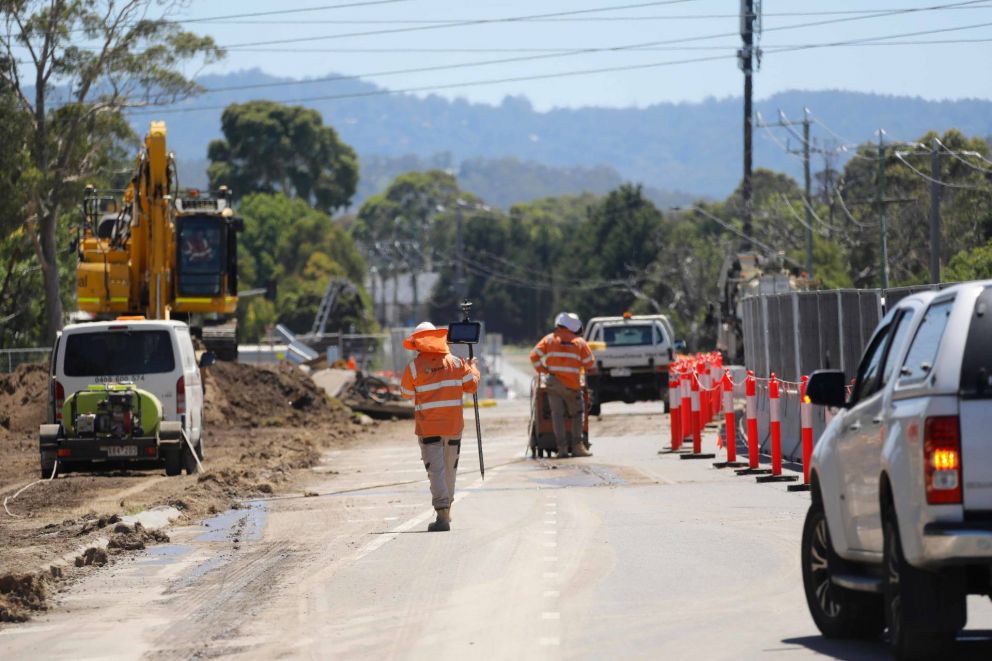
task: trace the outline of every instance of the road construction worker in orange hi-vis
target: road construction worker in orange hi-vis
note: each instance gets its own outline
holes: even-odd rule
[[[418,354],[406,367],[401,380],[401,394],[415,403],[415,432],[418,438],[422,459],[428,474],[433,505],[437,514],[436,520],[428,525],[428,531],[450,531],[450,513],[455,491],[455,482],[464,423],[463,412],[463,393],[476,393],[480,376],[475,359],[468,361],[451,354],[447,342],[447,330],[436,328],[431,322],[423,322],[417,326],[411,336],[404,341],[404,347]]]
[[[577,457],[591,456],[583,441],[583,418],[585,402],[583,397],[581,377],[583,372],[594,365],[594,357],[587,343],[578,334],[582,326],[579,317],[573,313],[562,312],[556,318],[554,331],[540,340],[529,356],[537,374],[546,374],[547,394],[559,458],[566,458],[571,454]],[[566,414],[571,424],[571,441],[565,426]]]

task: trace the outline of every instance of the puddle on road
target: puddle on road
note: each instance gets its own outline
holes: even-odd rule
[[[255,541],[261,538],[264,528],[268,513],[267,503],[260,501],[243,504],[241,508],[229,510],[204,521],[201,525],[208,529],[193,539],[197,542],[217,542],[226,541],[234,537],[238,537],[243,541]]]

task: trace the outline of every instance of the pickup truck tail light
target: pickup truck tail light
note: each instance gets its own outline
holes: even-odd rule
[[[184,376],[179,378],[176,384],[176,410],[177,416],[183,416],[186,412],[186,404],[185,381]]]
[[[65,390],[63,385],[56,380],[53,383],[54,415],[56,422],[62,422],[63,418],[63,410],[65,402]]]
[[[960,437],[960,428],[958,416],[927,417],[925,424],[924,455],[926,495],[928,504],[962,504],[962,487]]]

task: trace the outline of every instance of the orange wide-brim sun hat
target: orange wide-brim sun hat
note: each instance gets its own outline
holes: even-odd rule
[[[415,331],[403,341],[404,348],[413,351],[445,352],[447,349],[447,329],[444,328],[440,329],[433,328],[423,330]]]

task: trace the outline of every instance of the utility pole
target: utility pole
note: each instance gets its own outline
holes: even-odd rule
[[[810,160],[812,152],[827,154],[825,150],[811,148],[811,113],[808,107],[804,109],[804,116],[802,122],[795,122],[788,119],[780,109],[779,112],[779,121],[773,123],[759,122],[758,126],[762,128],[779,127],[785,128],[794,136],[798,136],[792,127],[797,124],[801,124],[803,129],[801,138],[802,149],[798,151],[787,149],[790,154],[801,154],[803,161],[804,183],[805,247],[806,251],[805,270],[808,277],[812,278],[814,274],[813,257],[813,226],[811,164]]]
[[[940,157],[939,142],[936,137],[932,139],[930,156],[931,164],[930,199],[930,261],[931,283],[937,285],[940,281],[940,241],[941,237],[940,196]]]
[[[885,150],[884,137],[885,133],[883,129],[878,129],[877,165],[876,198],[878,209],[881,238],[880,263],[880,283],[883,290],[889,289],[888,261],[887,228],[885,190]]]
[[[806,230],[806,264],[807,277],[812,279],[814,274],[813,269],[813,248],[812,211],[810,157],[810,112],[808,108],[804,108],[803,129],[803,157],[805,210]]]
[[[752,135],[753,131],[752,106],[753,85],[752,79],[756,54],[760,66],[760,49],[755,49],[755,24],[760,12],[760,0],[741,0],[740,29],[743,45],[738,52],[739,66],[744,74],[744,101],[743,140],[744,144],[742,192],[743,210],[743,227],[744,239],[741,247],[744,251],[752,249],[753,223],[752,194]]]

